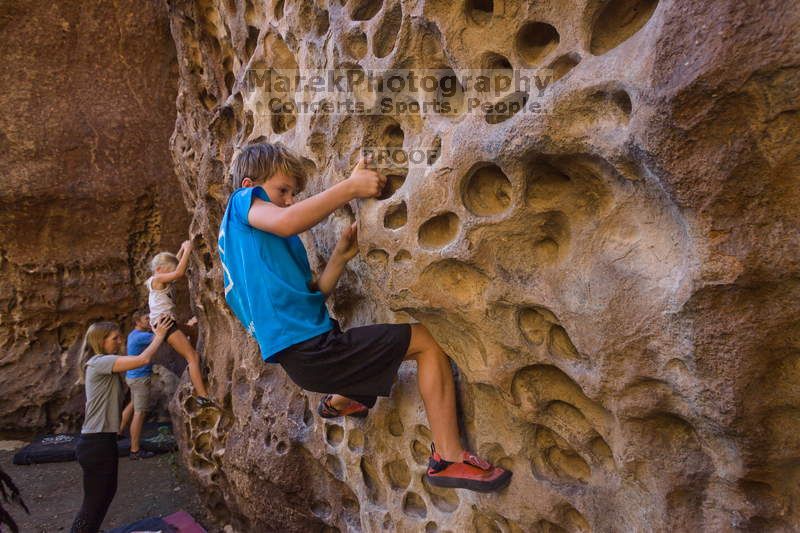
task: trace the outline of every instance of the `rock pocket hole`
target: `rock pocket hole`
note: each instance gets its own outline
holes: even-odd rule
[[[513,74],[513,68],[508,58],[501,54],[494,52],[488,52],[483,55],[481,63],[484,69],[500,71],[501,75],[510,76]]]
[[[427,440],[432,440],[432,433],[429,428],[423,425],[419,424],[415,426],[415,430],[418,435]]]
[[[558,32],[552,25],[542,22],[527,22],[519,31],[516,38],[516,49],[522,59],[529,65],[534,65],[538,63],[548,55],[558,46],[560,39]]]
[[[383,58],[387,56],[391,53],[395,46],[401,25],[402,19],[402,11],[400,2],[396,2],[384,15],[373,37],[373,54],[378,58]]]
[[[367,493],[368,498],[374,503],[380,502],[382,498],[380,487],[380,483],[377,472],[367,460],[362,456],[360,463],[360,468]]]
[[[571,361],[575,361],[580,360],[581,356],[564,329],[564,328],[558,325],[553,325],[550,331],[548,346],[548,351],[554,358]]]
[[[553,70],[553,83],[567,75],[573,68],[579,64],[581,59],[579,54],[573,52],[568,54],[563,55],[556,59],[549,67],[549,68]]]
[[[509,60],[503,55],[493,52],[486,52],[481,59],[481,68],[486,76],[490,79],[493,87],[502,88],[505,81],[501,78],[508,78],[508,83],[512,83],[513,68]]]
[[[197,416],[193,417],[191,421],[193,429],[196,431],[210,430],[216,426],[219,420],[220,416],[216,410],[209,410],[202,410]]]
[[[330,18],[327,10],[319,10],[315,12],[314,30],[315,34],[320,37],[326,34],[330,27]]]
[[[369,20],[375,16],[381,8],[382,4],[382,0],[354,0],[350,12],[350,18],[353,20],[360,21]]]
[[[460,229],[460,221],[457,215],[451,212],[447,212],[431,218],[427,221],[419,228],[418,235],[419,244],[424,248],[429,249],[437,249],[442,247],[454,240]]]
[[[444,116],[453,117],[460,115],[464,108],[464,89],[457,76],[451,68],[445,66],[437,68],[438,83],[434,97],[434,111]]]
[[[213,451],[212,435],[209,433],[202,433],[195,438],[194,443],[194,448],[197,453],[202,456],[209,456]]]
[[[411,479],[411,475],[405,460],[400,459],[384,464],[384,476],[388,479],[390,486],[394,489],[405,489],[409,484]]]
[[[602,55],[619,45],[631,37],[643,27],[651,17],[658,4],[658,0],[613,0],[606,3],[595,20],[592,30],[592,35],[590,43],[590,52],[595,55]]]
[[[360,506],[357,500],[350,498],[343,498],[342,502],[342,506],[347,513],[352,515],[360,512]]]
[[[518,326],[525,339],[529,342],[535,345],[542,345],[548,337],[552,324],[551,320],[537,308],[526,308],[520,310],[518,316]]]
[[[367,254],[367,260],[371,263],[385,267],[388,263],[388,253],[381,249],[372,249]]]
[[[207,475],[214,471],[217,468],[215,464],[201,457],[196,455],[192,455],[190,459],[190,463],[193,469],[194,469],[202,474],[206,474]]]
[[[201,102],[208,111],[213,110],[217,103],[217,99],[214,95],[209,93],[205,88],[199,94],[199,98]]]
[[[341,426],[334,424],[326,426],[326,441],[332,446],[338,446],[343,441],[344,435],[344,430]]]
[[[327,454],[325,460],[325,464],[328,470],[338,479],[343,479],[343,468],[341,460],[337,457],[331,454]]]
[[[425,518],[427,514],[427,508],[423,499],[417,494],[413,492],[407,492],[404,498],[402,506],[403,512],[410,516],[420,518]]]
[[[236,79],[234,74],[231,72],[227,72],[224,79],[225,81],[225,85],[229,94],[233,93],[233,88],[235,84]]]
[[[311,506],[312,513],[319,518],[326,519],[330,517],[331,511],[331,506],[327,502],[320,500],[314,500]]]
[[[345,52],[354,59],[361,59],[367,54],[367,35],[361,30],[357,28],[347,33],[344,37],[343,44]]]
[[[398,124],[391,124],[383,131],[383,138],[387,147],[396,148],[402,148],[404,140],[404,133],[401,126]]]
[[[424,465],[428,463],[428,459],[430,454],[428,446],[418,440],[414,439],[411,444],[411,452],[415,462],[420,465]]]
[[[296,117],[293,111],[295,107],[294,103],[290,102],[280,102],[280,108],[277,112],[273,111],[271,118],[271,125],[274,132],[278,134],[283,133],[294,127],[296,123]],[[286,109],[291,109],[291,112]]]
[[[259,28],[252,26],[247,26],[248,34],[245,44],[246,57],[248,58],[252,57],[255,52],[258,43],[258,39],[260,32]]]
[[[405,174],[388,174],[386,177],[387,181],[378,198],[380,200],[385,200],[391,197],[403,184],[406,178]]]
[[[538,451],[531,464],[534,475],[539,478],[552,479],[558,479],[566,481],[576,481],[585,483],[591,475],[591,471],[589,465],[568,445],[566,441],[548,428],[536,425],[535,430],[534,445]]]
[[[304,402],[303,417],[302,419],[305,426],[308,426],[312,424],[314,419],[313,414],[309,407],[308,397],[304,397]]]
[[[357,428],[354,428],[349,431],[348,437],[348,441],[347,445],[349,450],[358,452],[363,450],[365,441],[364,435],[363,431]]]
[[[284,4],[285,4],[284,0],[278,0],[275,5],[274,12],[275,19],[279,20],[280,19],[284,16]]]
[[[390,434],[397,437],[402,436],[404,432],[404,426],[402,422],[398,411],[394,409],[387,414],[386,421]]]
[[[630,97],[626,91],[622,90],[618,90],[611,93],[610,97],[612,102],[616,104],[626,117],[629,117],[632,111],[632,105]]]
[[[460,503],[460,501],[456,491],[448,489],[443,489],[436,487],[430,485],[424,475],[422,478],[423,487],[428,494],[431,502],[436,509],[446,513],[451,513],[457,509]]]
[[[466,0],[466,8],[467,16],[476,24],[481,25],[485,25],[489,23],[493,14],[494,8],[494,4],[493,0]]]
[[[394,261],[397,262],[402,262],[411,260],[411,256],[410,252],[404,249],[400,249],[395,256]]]
[[[398,203],[400,204],[389,206],[384,217],[384,226],[389,229],[397,229],[403,227],[407,221],[407,210],[405,202]]]
[[[504,212],[511,206],[512,184],[500,167],[494,164],[480,164],[471,171],[464,183],[462,196],[464,204],[471,213],[480,216],[487,216],[496,215]]]

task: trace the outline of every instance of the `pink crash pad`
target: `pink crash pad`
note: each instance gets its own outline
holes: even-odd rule
[[[178,533],[207,533],[207,531],[199,524],[195,521],[191,515],[184,511],[179,511],[164,517],[163,516],[162,520],[178,530]]]

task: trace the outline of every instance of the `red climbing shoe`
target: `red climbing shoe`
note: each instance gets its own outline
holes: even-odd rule
[[[369,408],[359,402],[350,399],[349,402],[344,408],[337,409],[329,402],[332,398],[333,394],[328,394],[321,399],[318,408],[318,414],[324,418],[335,418],[341,416],[351,416],[361,418],[363,418],[367,416]]]
[[[464,451],[461,462],[451,462],[443,460],[431,444],[432,455],[429,460],[429,464],[426,476],[427,481],[434,486],[450,488],[462,488],[482,492],[496,491],[508,485],[512,476],[512,472],[500,467],[495,466],[471,453]]]

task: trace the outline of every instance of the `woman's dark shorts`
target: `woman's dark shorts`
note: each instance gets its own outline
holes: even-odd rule
[[[270,361],[279,363],[294,382],[304,389],[315,392],[340,394],[370,407],[374,405],[378,396],[388,396],[399,367],[407,352],[411,337],[411,324],[378,324],[351,328],[342,333],[338,321],[332,320],[335,326],[330,331],[293,345],[277,353]]]

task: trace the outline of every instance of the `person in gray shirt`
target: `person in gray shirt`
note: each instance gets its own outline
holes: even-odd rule
[[[173,323],[173,318],[164,315],[159,320],[154,331],[155,335],[149,346],[139,356],[119,356],[123,341],[119,327],[111,322],[100,322],[92,324],[86,332],[80,358],[79,381],[85,384],[86,400],[86,411],[80,438],[76,446],[76,455],[83,472],[83,502],[71,528],[71,533],[95,533],[99,530],[117,488],[118,457],[117,444],[117,434],[120,424],[120,408],[124,397],[121,373],[149,364]]]

